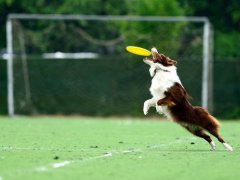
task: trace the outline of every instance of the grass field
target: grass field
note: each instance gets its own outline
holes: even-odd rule
[[[234,147],[234,152],[229,152],[225,151],[221,144],[215,140],[218,149],[214,152],[210,151],[210,146],[204,141],[193,136],[176,124],[165,121],[147,121],[139,119],[126,119],[76,118],[56,118],[40,117],[36,118],[26,117],[20,117],[12,119],[5,117],[0,117],[0,180],[27,179],[31,180],[60,179],[75,179],[88,180],[93,179],[104,180],[108,179],[115,180],[135,179],[139,180],[144,179],[148,180],[171,179],[184,180],[189,179],[219,179],[238,179],[240,176],[240,153],[239,149],[240,145],[240,121],[228,121],[222,122],[221,135]]]

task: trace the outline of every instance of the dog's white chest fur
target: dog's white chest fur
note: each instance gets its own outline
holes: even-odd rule
[[[165,96],[164,92],[168,90],[171,87],[177,82],[181,84],[181,82],[176,72],[177,71],[173,71],[167,72],[162,70],[158,70],[154,76],[152,80],[152,81],[150,89],[151,95],[153,96],[152,100],[153,98],[156,104],[157,102],[158,100],[164,98]],[[171,115],[167,107],[165,106],[157,106],[159,105],[155,104],[157,112],[161,114],[163,113],[168,119],[171,119]]]
[[[163,98],[165,97],[164,92],[166,91],[171,87],[177,82],[181,84],[180,80],[176,72],[167,72],[160,70],[158,70],[152,80],[151,87],[150,86],[150,91],[154,99],[158,100]]]

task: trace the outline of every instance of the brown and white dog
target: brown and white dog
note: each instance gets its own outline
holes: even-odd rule
[[[218,131],[220,124],[208,111],[200,107],[196,106],[192,106],[188,100],[189,98],[188,94],[182,85],[177,73],[175,63],[176,65],[176,61],[172,60],[164,55],[158,53],[156,48],[152,48],[152,53],[153,59],[145,58],[144,61],[146,64],[150,65],[150,69],[149,69],[152,80],[150,91],[152,95],[151,99],[145,101],[143,109],[144,114],[147,115],[148,111],[150,107],[156,107],[157,112],[162,113],[170,119],[179,124],[193,134],[206,140],[211,146],[211,150],[215,150],[216,147],[214,142],[208,134],[206,134],[206,131],[216,137],[224,146],[226,150],[230,151],[234,150],[230,145],[225,142],[219,134]]]

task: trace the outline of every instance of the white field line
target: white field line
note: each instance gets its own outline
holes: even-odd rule
[[[67,165],[71,163],[71,161],[65,161],[61,162],[52,164],[53,168],[59,168]]]
[[[64,167],[71,164],[76,163],[88,161],[93,160],[104,158],[113,156],[112,155],[112,153],[107,153],[103,155],[96,156],[85,158],[81,160],[67,160],[60,162],[51,164],[51,166],[50,167],[54,169]]]
[[[102,155],[90,157],[84,158],[80,160],[65,160],[60,162],[54,163],[50,165],[41,166],[33,169],[36,171],[41,172],[45,171],[49,171],[53,169],[61,168],[72,164],[79,163],[87,162],[93,160],[106,158],[110,157],[114,155],[130,153],[139,152],[143,152],[144,150],[145,149],[153,149],[150,147],[146,148],[129,149],[119,151],[115,150],[111,150],[108,152]],[[153,146],[154,148],[166,146],[166,144],[158,146]]]
[[[80,159],[82,160],[66,160],[48,165],[38,167],[34,168],[34,170],[39,172],[50,171],[50,170],[60,168],[65,167],[69,165],[77,163],[81,163],[93,160],[99,159],[106,158],[110,157],[114,155],[119,155],[123,154],[140,152],[144,152],[148,150],[155,149],[162,147],[165,147],[174,144],[182,143],[184,141],[182,140],[177,140],[177,141],[173,143],[173,142],[165,144],[149,146],[147,147],[134,148],[130,148],[122,150],[110,150],[106,153],[103,155],[96,156]],[[142,158],[142,156],[138,156],[138,158]],[[196,139],[194,137],[190,139]]]
[[[59,148],[44,148],[38,147],[34,148],[30,147],[21,147],[5,146],[1,146],[0,149],[0,151],[12,151],[16,150],[23,151],[21,150],[26,151],[86,151],[91,150],[96,148],[79,148],[71,149],[65,148],[67,149]]]

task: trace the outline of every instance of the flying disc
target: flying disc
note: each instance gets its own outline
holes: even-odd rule
[[[142,56],[150,56],[151,54],[152,53],[148,50],[140,47],[134,46],[127,46],[126,49],[127,51],[133,54],[139,55]]]

